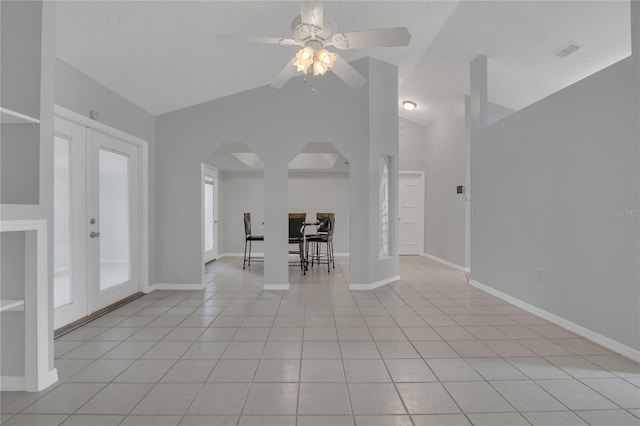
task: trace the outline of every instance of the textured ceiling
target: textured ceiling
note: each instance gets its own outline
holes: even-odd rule
[[[531,2],[509,1],[486,2],[424,1],[342,1],[324,3],[325,15],[337,23],[339,31],[352,31],[383,27],[407,26],[413,36],[409,47],[354,50],[339,52],[347,61],[370,56],[395,64],[399,70],[399,100],[414,99],[420,106],[413,112],[398,111],[402,117],[424,125],[469,90],[468,64],[476,55],[485,54],[489,59],[489,85],[490,101],[512,109],[520,109],[630,54],[629,1],[549,1]],[[76,1],[57,3],[57,53],[59,58],[152,114],[161,114],[270,83],[295,53],[297,47],[287,46],[223,43],[213,39],[219,33],[289,37],[291,20],[299,13],[299,2],[191,1],[134,2]],[[579,44],[583,49],[561,60],[552,54],[568,42]]]

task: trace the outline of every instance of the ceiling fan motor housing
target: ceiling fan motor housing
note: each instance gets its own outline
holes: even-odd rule
[[[304,45],[308,45],[308,42],[313,40],[319,42],[321,47],[325,41],[330,40],[337,30],[337,26],[333,20],[324,19],[323,26],[322,28],[309,23],[303,23],[299,14],[293,21],[291,26],[293,39]]]

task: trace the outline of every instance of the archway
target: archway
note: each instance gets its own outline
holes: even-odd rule
[[[349,272],[350,234],[350,173],[349,160],[330,142],[309,142],[291,158],[288,164],[288,212],[306,213],[307,223],[315,222],[318,213],[334,213],[335,225],[332,238],[334,259],[329,266],[319,266],[308,268],[305,275],[299,268],[290,268],[290,283],[333,282],[346,284],[345,277]],[[317,229],[313,225],[305,228],[305,234],[314,234]]]

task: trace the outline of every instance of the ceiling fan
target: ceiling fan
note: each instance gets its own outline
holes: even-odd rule
[[[314,76],[322,75],[331,70],[350,87],[355,89],[361,87],[367,80],[347,62],[326,48],[332,46],[338,49],[348,49],[408,46],[411,36],[406,27],[400,27],[376,29],[352,32],[337,32],[336,23],[323,17],[323,8],[321,3],[313,2],[302,2],[300,8],[300,15],[295,18],[291,24],[292,32],[292,38],[267,37],[220,34],[215,37],[220,41],[240,41],[272,44],[300,46],[301,48],[270,85],[275,88],[281,88],[300,71],[306,75],[311,68]]]

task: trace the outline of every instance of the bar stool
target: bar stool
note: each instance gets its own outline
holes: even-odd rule
[[[243,266],[243,270],[245,269],[245,265],[247,262],[250,267],[251,259],[251,243],[254,241],[264,241],[264,235],[252,235],[251,226],[251,218],[250,213],[244,213],[244,220],[245,240],[244,255]],[[249,249],[249,255],[247,258],[247,245]],[[254,261],[258,260],[263,262],[263,259],[254,259]]]
[[[307,252],[311,254],[308,256],[312,267],[316,261],[319,265],[326,263],[330,272],[332,265],[335,270],[335,264],[333,246],[333,235],[335,224],[335,213],[317,213],[316,216],[320,223],[317,230],[317,234],[306,235],[307,247]],[[323,254],[320,249],[320,244],[326,244],[326,252]],[[324,261],[321,259],[327,259]],[[309,251],[309,246],[311,247]]]

